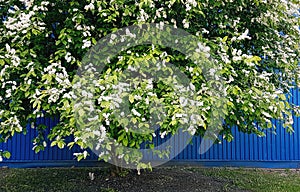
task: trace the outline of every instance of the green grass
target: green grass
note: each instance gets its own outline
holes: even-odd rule
[[[63,192],[68,191],[93,191],[114,192],[115,190],[108,188],[102,188],[100,184],[95,185],[95,182],[90,180],[88,176],[88,172],[94,172],[98,173],[102,175],[107,175],[107,170],[103,169],[93,168],[38,168],[34,169],[0,169],[0,192],[38,192],[59,191]]]
[[[248,190],[252,191],[263,192],[300,192],[300,174],[299,170],[277,170],[255,169],[242,169],[220,168],[214,168],[212,169],[204,169],[203,171],[204,175],[209,176],[215,178],[220,178],[230,180],[232,181],[232,185],[238,186],[239,188]]]
[[[117,191],[111,186],[104,185],[106,178],[112,179],[109,175],[108,170],[104,168],[36,168],[34,169],[0,169],[0,192],[34,192],[59,191],[63,192],[76,191],[92,191],[113,192]],[[292,170],[272,170],[250,169],[215,168],[186,167],[183,169],[187,170],[203,175],[209,179],[226,181],[226,186],[224,187],[224,191],[233,187],[237,187],[241,189],[252,191],[267,192],[273,191],[280,192],[296,192],[300,191],[300,172]],[[88,172],[93,172],[97,175],[97,179],[92,182],[88,176]],[[177,167],[168,170],[176,169],[181,170]]]

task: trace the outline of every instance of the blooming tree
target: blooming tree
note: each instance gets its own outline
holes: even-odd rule
[[[110,92],[125,88],[119,85],[115,87],[123,71],[137,67],[144,61],[158,59],[173,64],[191,79],[190,89],[196,91],[197,115],[188,123],[195,122],[187,131],[193,135],[204,135],[213,115],[212,105],[216,104],[214,95],[210,94],[202,69],[178,51],[159,45],[141,45],[122,51],[115,57],[106,60],[106,67],[99,75],[100,80],[95,82],[95,96],[97,100],[95,108],[89,109],[95,113],[94,117],[99,123],[97,129],[91,129],[87,134],[77,127],[81,126],[77,119],[87,111],[80,111],[80,106],[73,105],[76,98],[76,90],[85,86],[83,82],[76,79],[77,70],[82,64],[83,57],[97,41],[122,27],[147,23],[157,23],[183,29],[196,37],[200,48],[206,52],[206,56],[216,63],[222,77],[226,83],[225,89],[226,97],[221,106],[225,107],[223,125],[220,133],[229,141],[233,139],[231,129],[235,124],[240,131],[264,136],[263,129],[276,128],[271,119],[278,119],[288,131],[292,131],[293,115],[298,113],[298,106],[289,103],[289,90],[299,84],[299,15],[299,1],[271,0],[205,0],[201,1],[191,0],[150,0],[132,1],[112,0],[108,1],[86,0],[80,1],[0,0],[0,11],[2,16],[0,24],[0,142],[5,142],[16,133],[26,133],[25,126],[29,123],[38,130],[39,135],[34,139],[34,150],[38,152],[46,147],[46,137],[59,147],[78,145],[84,149],[94,147],[85,139],[91,137],[103,141],[107,138],[111,138],[119,144],[116,146],[109,142],[99,146],[103,151],[98,157],[107,161],[114,156],[127,162],[134,162],[137,166],[148,167],[149,165],[139,163],[142,157],[139,153],[128,155],[123,147],[140,148],[143,143],[148,142],[150,149],[153,145],[152,140],[156,135],[153,130],[142,134],[130,131],[129,124],[120,111],[119,117],[114,112],[114,101],[106,96]],[[128,121],[142,125],[149,117],[149,106],[159,100],[163,102],[166,118],[158,123],[160,125],[159,136],[163,138],[166,134],[174,134],[184,122],[188,112],[181,97],[172,93],[172,89],[163,81],[148,81],[136,81],[135,89],[126,95],[132,114]],[[35,126],[36,119],[45,116],[60,116],[60,122],[45,136],[45,125]],[[75,154],[79,160],[89,155],[85,150],[81,153]],[[69,136],[73,136],[75,140],[68,142],[64,139]],[[0,151],[0,156],[9,157],[9,153]],[[85,97],[89,97],[89,92],[81,93]],[[111,35],[111,41],[118,37]],[[150,130],[146,125],[143,129]]]

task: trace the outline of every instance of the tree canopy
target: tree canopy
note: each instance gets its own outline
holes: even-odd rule
[[[87,136],[78,126],[79,112],[74,104],[76,97],[75,88],[84,86],[83,82],[76,81],[77,70],[82,66],[85,53],[101,39],[121,28],[149,23],[156,23],[182,29],[196,37],[202,49],[207,51],[209,59],[217,64],[221,76],[225,83],[224,118],[219,132],[228,140],[232,140],[231,128],[236,125],[240,131],[263,136],[263,130],[276,128],[271,119],[278,119],[288,131],[292,131],[293,115],[298,113],[298,106],[289,103],[289,90],[299,85],[299,51],[300,36],[299,1],[271,0],[163,0],[143,0],[139,1],[125,0],[98,1],[94,0],[75,1],[71,0],[48,1],[36,0],[0,0],[0,79],[0,142],[4,142],[17,133],[26,133],[25,126],[29,123],[40,132],[34,140],[34,151],[44,150],[46,137],[52,140],[52,144],[61,147],[78,145],[85,149],[93,146],[85,139],[89,137],[101,139],[112,138],[123,147],[140,148],[143,143],[148,142],[150,149],[155,132],[142,123],[149,118],[149,107],[157,101],[163,102],[166,118],[157,123],[160,127],[158,136],[163,137],[169,134],[173,134],[189,119],[190,126],[187,131],[192,135],[204,135],[214,113],[212,108],[216,103],[216,97],[210,93],[207,80],[202,69],[180,52],[158,44],[135,46],[121,52],[115,57],[107,61],[105,69],[100,74],[94,91],[97,101],[93,110],[98,123],[97,130],[92,130]],[[191,87],[197,94],[194,99],[200,104],[194,109],[196,114],[192,120],[186,116],[186,108],[179,96],[172,93],[172,89],[163,81],[152,82],[136,80],[135,89],[123,97],[128,99],[132,115],[128,117],[117,116],[114,112],[113,101],[105,98],[118,83],[125,69],[137,67],[146,61],[158,59],[172,64],[190,79]],[[129,155],[122,149],[117,151],[112,143],[107,142],[97,148],[103,149],[103,153],[99,154],[100,159],[109,160],[113,154],[126,162],[133,162],[138,165],[142,154]],[[60,123],[53,128],[47,137],[44,125],[35,126],[36,119],[43,116],[54,116],[59,115]],[[150,131],[146,133],[136,133],[127,130],[130,123],[138,124]],[[76,154],[79,159],[85,158],[88,152]],[[74,141],[66,142],[65,137],[74,136]],[[109,37],[114,41],[114,36]]]

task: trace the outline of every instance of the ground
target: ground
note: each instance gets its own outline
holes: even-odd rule
[[[92,192],[96,191],[109,192],[123,191],[130,192],[137,192],[141,191],[146,192],[159,191],[168,192],[215,191],[290,191],[300,191],[300,174],[298,170],[269,170],[247,169],[217,168],[207,168],[183,166],[164,167],[156,168],[151,171],[143,171],[139,176],[136,171],[130,171],[127,175],[111,177],[108,168],[45,168],[23,169],[0,169],[0,191],[3,192],[41,192],[45,191],[50,192],[55,191],[68,192],[79,191]],[[94,173],[95,179],[91,180],[88,173]]]

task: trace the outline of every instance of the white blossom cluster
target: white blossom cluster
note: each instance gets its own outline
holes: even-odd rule
[[[71,82],[70,82],[68,73],[67,72],[65,67],[61,66],[61,63],[57,62],[59,63],[52,63],[47,67],[45,68],[43,73],[41,74],[43,75],[45,80],[45,84],[49,84],[52,82],[50,81],[49,81],[47,77],[52,77],[52,78],[48,78],[52,80],[53,77],[56,81],[60,86],[67,88],[71,86]]]
[[[30,11],[28,14],[23,12],[16,18],[12,17],[8,17],[6,21],[4,21],[4,25],[8,30],[9,33],[6,35],[15,35],[17,31],[21,31],[25,34],[27,32],[26,29],[30,27],[32,25],[31,18],[35,13],[34,11]],[[20,8],[15,7],[18,9]]]
[[[35,21],[32,19],[37,17],[36,12],[40,10],[47,11],[47,9],[43,6],[47,6],[48,2],[43,3],[42,1],[42,5],[38,7],[34,6],[35,9],[27,12],[20,10],[20,8],[15,5],[13,8],[14,11],[10,11],[11,15],[13,16],[8,16],[3,22],[5,29],[6,27],[6,32],[5,36],[14,36],[14,40],[12,41],[16,41],[17,39],[22,38],[22,35],[25,35],[30,29],[34,29],[38,31],[41,31],[45,30],[45,23],[36,19]],[[17,14],[17,17],[14,16],[16,11],[20,11],[20,14]],[[27,4],[30,5],[30,4],[31,3]]]
[[[21,123],[16,115],[13,116],[4,121],[1,121],[0,124],[1,127],[10,127],[10,130],[8,131],[12,131],[15,130],[19,132],[21,132],[23,130],[23,126],[22,128]]]
[[[186,7],[186,10],[187,12],[191,10],[192,8],[197,6],[197,1],[195,0],[186,0],[184,3]]]

